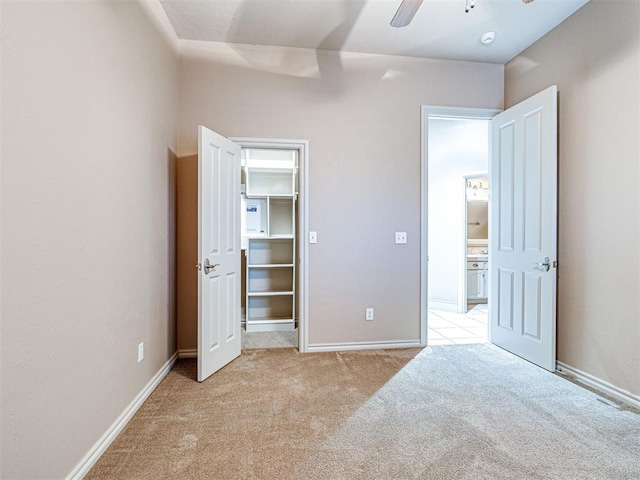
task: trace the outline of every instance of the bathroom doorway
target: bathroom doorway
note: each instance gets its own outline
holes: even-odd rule
[[[452,210],[447,201],[434,201],[431,195],[440,182],[434,181],[433,171],[438,164],[453,165],[455,157],[469,158],[455,154],[472,153],[471,130],[461,128],[448,135],[438,135],[435,122],[441,119],[450,122],[470,120],[486,120],[486,130],[484,134],[486,149],[476,149],[477,155],[491,157],[486,169],[492,182],[489,200],[490,224],[488,239],[489,251],[488,323],[487,336],[490,342],[547,370],[556,371],[557,207],[557,86],[553,85],[505,111],[484,109],[422,106],[421,249],[421,296],[421,341],[434,344],[427,332],[434,324],[429,325],[429,307],[435,302],[433,288],[446,289],[452,285],[441,279],[434,279],[432,266],[436,260],[442,264],[443,254],[434,251],[434,240],[438,233],[451,232],[445,228],[434,228],[432,221],[438,210]],[[466,261],[466,251],[458,255],[459,261]],[[453,283],[460,288],[461,281],[456,278]]]
[[[446,345],[480,343],[486,342],[488,337],[488,264],[489,260],[488,217],[489,188],[488,177],[490,131],[490,115],[480,118],[443,115],[429,115],[427,144],[428,152],[428,205],[427,250],[429,262],[428,275],[428,312],[428,345]]]

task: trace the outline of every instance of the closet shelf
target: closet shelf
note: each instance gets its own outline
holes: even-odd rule
[[[285,174],[293,176],[296,172],[297,168],[293,166],[280,166],[276,167],[272,166],[259,167],[248,165],[245,168],[252,173],[260,173],[272,175],[279,174]]]
[[[248,198],[257,198],[288,199],[297,199],[297,193],[282,193],[278,194],[266,193],[247,193],[244,195]]]
[[[283,263],[281,264],[251,264],[247,265],[249,269],[250,268],[260,269],[269,268],[290,268],[294,267],[294,264],[290,263]]]
[[[259,323],[270,324],[281,324],[290,323],[294,320],[291,318],[285,318],[265,317],[255,317],[251,319],[252,323],[256,323],[261,324]]]
[[[258,240],[289,240],[294,239],[294,236],[290,234],[284,234],[280,235],[276,234],[273,234],[269,236],[265,234],[253,234],[251,235],[245,235],[245,238],[249,239]]]
[[[262,291],[260,292],[247,292],[247,296],[252,297],[263,297],[284,296],[291,296],[295,293],[292,291]]]

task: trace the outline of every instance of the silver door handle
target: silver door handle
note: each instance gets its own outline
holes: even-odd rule
[[[545,271],[549,271],[550,267],[550,259],[549,257],[545,257],[543,262],[541,263],[535,263],[536,266],[540,269]]]
[[[203,263],[203,265],[204,273],[207,274],[212,270],[214,270],[220,264],[210,264],[208,259],[206,257]]]

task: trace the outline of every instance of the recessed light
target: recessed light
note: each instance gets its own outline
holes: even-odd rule
[[[495,40],[496,36],[496,32],[492,31],[491,31],[483,33],[480,37],[480,43],[484,45],[488,45],[492,44]]]

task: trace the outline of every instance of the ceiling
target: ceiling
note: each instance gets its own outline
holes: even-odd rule
[[[589,0],[536,0],[526,6],[521,0],[475,0],[476,7],[465,14],[465,0],[425,0],[409,26],[402,28],[393,28],[389,24],[402,0],[159,0],[179,39],[275,46],[396,55],[504,64],[518,54],[585,4]],[[486,31],[496,31],[496,41],[488,46],[481,45],[479,36]]]

